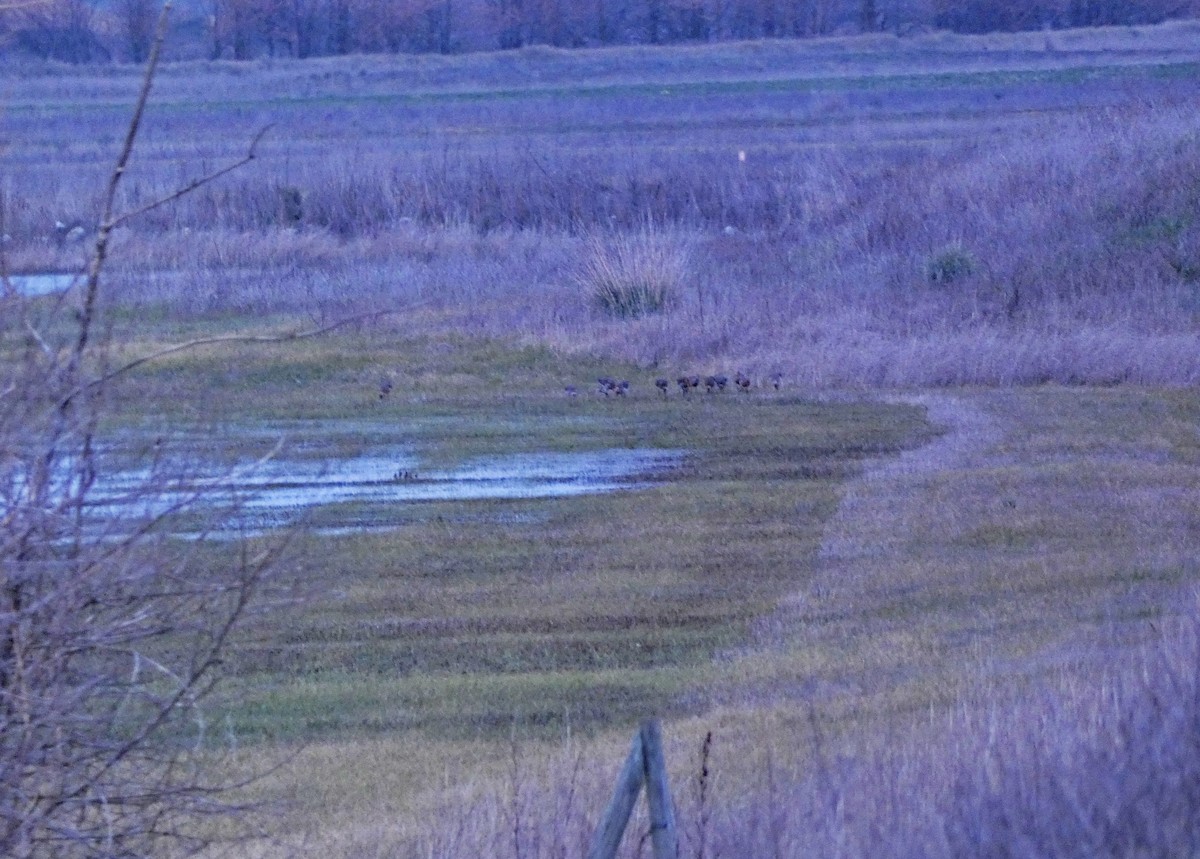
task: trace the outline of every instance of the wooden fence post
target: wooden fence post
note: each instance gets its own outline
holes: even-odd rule
[[[677,859],[678,846],[674,810],[667,775],[660,727],[658,721],[646,721],[640,731],[642,741],[646,787],[654,859]]]
[[[643,785],[647,786],[647,799],[650,815],[652,847],[655,859],[677,859],[678,846],[673,807],[666,773],[660,726],[656,719],[644,722],[634,737],[630,752],[618,778],[616,788],[603,817],[594,834],[586,859],[614,859],[634,805]]]

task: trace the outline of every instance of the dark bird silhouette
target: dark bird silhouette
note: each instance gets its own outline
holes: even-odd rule
[[[618,396],[625,396],[628,392],[630,388],[630,383],[626,380],[622,380],[615,384],[615,394]]]
[[[597,379],[598,385],[598,392],[607,397],[616,391],[617,383],[611,377],[601,377]]]
[[[575,385],[567,385],[564,389],[564,393],[568,398],[573,399],[577,397],[578,393],[577,389]]]
[[[386,399],[392,391],[394,386],[392,381],[389,377],[385,376],[380,379],[378,396],[381,401]]]
[[[706,388],[706,392],[710,394],[714,393],[717,389],[717,380],[715,375],[710,375],[705,378],[704,383]]]
[[[716,375],[715,379],[718,390],[723,391],[726,387],[728,383],[728,377],[724,375]]]
[[[751,379],[740,371],[735,374],[735,383],[741,391],[745,392],[749,391],[751,384]]]
[[[769,378],[773,387],[776,391],[780,390],[782,382],[782,373],[778,372],[773,372]]]
[[[669,380],[664,378],[659,378],[655,380],[655,385],[664,397],[668,396]]]
[[[677,379],[677,383],[683,395],[687,395],[690,387],[690,380],[687,376],[682,376]]]

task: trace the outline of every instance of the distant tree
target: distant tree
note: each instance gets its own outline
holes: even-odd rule
[[[455,9],[453,0],[443,0],[430,4],[426,10],[424,16],[427,26],[427,31],[433,37],[431,41],[435,45],[438,52],[444,54],[452,53],[455,49],[454,30],[454,15]]]
[[[667,0],[644,0],[643,23],[644,41],[653,45],[661,44],[671,41]]]
[[[611,44],[617,41],[618,35],[617,17],[614,11],[610,9],[610,0],[594,0],[590,25],[587,29],[590,37],[600,44],[605,45]]]
[[[1158,23],[1169,18],[1193,15],[1198,11],[1193,0],[1029,0],[1023,3],[1016,0],[935,0],[933,22],[937,26],[964,32],[1010,31],[1034,29],[1050,26],[1102,26]]]
[[[761,8],[758,27],[759,35],[778,37],[806,37],[826,34],[831,30],[839,4],[838,0],[779,0],[779,2],[770,2]]]
[[[431,19],[437,17],[439,6],[450,6],[435,0],[362,0],[359,10],[358,42],[363,50],[395,53],[407,51],[418,52],[429,52],[437,50],[437,41],[429,29]]]
[[[1194,14],[1197,10],[1191,0],[1069,0],[1066,16],[1069,26],[1100,26],[1156,23],[1171,17],[1178,17]]]
[[[710,15],[710,11],[704,0],[674,0],[674,17],[676,21],[677,37],[689,41],[707,41],[712,37],[714,28]]]
[[[327,41],[329,54],[343,55],[351,53],[355,46],[355,16],[350,0],[327,0]]]
[[[682,41],[706,41],[715,35],[718,17],[713,14],[715,4],[709,0],[647,0],[647,2],[625,6],[619,19],[629,27],[633,40],[650,44],[667,44]]]
[[[879,15],[875,0],[861,0],[859,12],[859,21],[860,29],[864,32],[875,32],[879,27]]]
[[[496,45],[503,49],[517,48],[528,43],[528,36],[525,4],[525,0],[488,0],[489,21],[495,38]]]
[[[358,36],[362,49],[369,52],[381,52],[396,53],[410,50],[417,51],[426,50],[410,34],[415,8],[427,5],[423,0],[412,2],[397,0],[364,0],[360,9],[360,24]]]
[[[1014,0],[935,0],[933,22],[935,26],[960,32],[981,33],[996,31],[1010,31],[1036,29],[1055,19],[1055,4],[1047,0],[1029,0],[1025,3]]]
[[[113,12],[116,24],[124,45],[126,59],[134,63],[142,64],[147,60],[154,34],[154,26],[159,10],[155,0],[116,0],[113,6]]]
[[[112,55],[98,37],[95,28],[95,10],[86,0],[39,0],[41,2],[14,4],[12,22],[14,43],[23,52],[42,58],[77,64],[108,61]]]
[[[796,11],[789,3],[781,3],[776,0],[758,0],[755,4],[755,35],[769,38],[778,36],[782,32],[788,32],[794,28],[793,18]]]
[[[210,0],[210,12],[209,23],[212,49],[210,53],[213,58],[228,57],[237,60],[251,59],[269,46],[278,26],[286,17],[276,0]]]
[[[322,5],[322,0],[285,0],[279,8],[277,31],[280,38],[288,47],[292,55],[302,59],[322,54],[324,39],[325,24]]]

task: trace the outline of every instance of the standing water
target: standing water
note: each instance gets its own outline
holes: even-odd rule
[[[75,274],[55,273],[42,273],[38,274],[10,275],[6,280],[7,285],[18,295],[25,297],[37,297],[64,292],[72,286],[80,276]],[[1,287],[0,291],[8,291]]]
[[[413,514],[405,505],[422,502],[560,498],[641,488],[649,476],[680,463],[682,451],[647,449],[610,449],[571,453],[516,453],[466,461],[455,468],[421,471],[416,457],[408,449],[398,448],[371,455],[324,461],[273,459],[242,473],[197,464],[188,477],[164,482],[141,470],[111,472],[96,482],[90,500],[93,513],[100,520],[115,520],[126,514],[156,516],[193,497],[205,506],[227,504],[238,512],[213,529],[210,521],[205,531],[211,536],[260,533],[271,528],[304,522],[318,534],[352,533],[396,527]]]

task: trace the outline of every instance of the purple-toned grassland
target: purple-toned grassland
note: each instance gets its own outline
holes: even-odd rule
[[[1003,44],[962,39],[904,44],[869,39],[811,45],[566,54],[545,49],[451,61],[370,59],[174,67],[163,72],[123,203],[133,209],[240,155],[259,128],[271,124],[255,165],[119,230],[111,269],[115,301],[160,306],[181,317],[242,313],[336,316],[422,304],[422,324],[632,359],[647,367],[740,366],[759,378],[776,369],[799,388],[1068,384],[1195,385],[1200,379],[1200,66],[1193,48],[1165,39],[1135,57],[1127,39],[1088,53],[1084,36],[1025,34]],[[1200,850],[1200,656],[1195,625],[1181,623],[1156,647],[1010,701],[981,700],[884,733],[886,740],[815,745],[802,772],[763,767],[757,784],[699,789],[682,739],[674,747],[684,857],[1182,856]],[[115,70],[90,80],[56,68],[21,83],[3,112],[0,211],[9,271],[78,267],[83,250],[55,233],[55,224],[89,223],[136,79]],[[581,854],[593,807],[619,762],[565,761],[560,769],[463,802],[410,843],[412,856],[547,857]],[[594,301],[595,271],[636,249],[667,285],[662,308],[641,316],[606,313]],[[395,842],[374,838],[350,855],[394,855]]]
[[[120,234],[123,298],[167,303],[177,314],[236,310],[334,313],[431,302],[472,334],[514,333],[559,347],[606,351],[644,364],[735,363],[761,373],[772,366],[811,387],[1140,382],[1188,385],[1200,377],[1195,321],[1200,304],[1200,227],[1196,219],[1197,123],[1188,95],[1200,74],[1189,53],[1149,50],[1136,66],[1120,52],[1001,50],[990,67],[985,41],[971,55],[958,40],[955,53],[927,43],[898,57],[871,41],[843,43],[843,58],[825,44],[805,55],[779,53],[778,69],[714,50],[709,66],[695,49],[681,49],[691,67],[668,55],[641,81],[620,73],[619,56],[590,82],[559,52],[533,50],[481,66],[498,76],[438,85],[435,64],[395,68],[378,58],[296,65],[185,67],[164,72],[125,200],[134,207],[241,153],[259,127],[271,125],[254,168],[138,219]],[[97,81],[47,75],[28,101],[16,98],[5,114],[4,229],[10,270],[69,264],[78,256],[56,246],[52,225],[95,217],[94,195],[123,114],[125,79],[115,72]],[[596,310],[585,279],[597,240],[624,234],[673,243],[688,262],[661,314],[614,321]],[[958,252],[970,265],[949,279],[930,276],[946,252]]]

